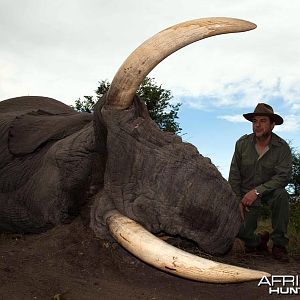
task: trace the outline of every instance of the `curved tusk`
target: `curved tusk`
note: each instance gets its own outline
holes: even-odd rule
[[[123,247],[143,261],[164,271],[186,278],[198,281],[217,283],[228,283],[241,282],[260,279],[264,276],[268,277],[272,275],[265,272],[238,267],[216,262],[196,256],[170,245],[156,237],[137,223],[116,211],[110,211],[105,216],[106,222],[112,235]]]
[[[118,109],[125,109],[130,106],[135,93],[142,82],[152,69],[168,56],[178,50],[194,42],[211,36],[228,33],[248,31],[257,28],[255,24],[243,20],[230,18],[204,18],[185,22],[173,26],[158,33],[143,43],[127,58],[118,71],[113,80],[107,95],[107,104],[113,106]]]

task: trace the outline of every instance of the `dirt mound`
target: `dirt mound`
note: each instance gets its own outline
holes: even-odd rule
[[[71,224],[59,226],[45,233],[37,235],[18,235],[4,234],[0,235],[0,300],[45,299],[65,300],[72,299],[172,299],[265,299],[269,296],[266,288],[257,286],[258,282],[252,282],[237,284],[211,284],[190,281],[167,274],[151,267],[139,261],[117,245],[96,239],[90,229],[84,225],[81,219],[77,218]],[[273,274],[281,274],[296,275],[300,268],[300,260],[296,257],[291,258],[290,263],[278,263],[270,257],[254,256],[246,256],[239,251],[233,251],[225,257],[220,259],[224,262],[267,271]]]

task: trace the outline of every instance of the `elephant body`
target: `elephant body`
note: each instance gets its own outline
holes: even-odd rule
[[[75,112],[72,108],[56,100],[43,97],[20,97],[0,102],[1,158],[0,193],[0,230],[5,231],[29,233],[42,231],[64,222],[77,215],[93,190],[93,203],[91,211],[91,227],[101,237],[107,237],[107,229],[103,217],[108,210],[116,209],[131,218],[139,222],[154,233],[165,232],[172,235],[177,235],[196,241],[201,248],[210,253],[224,253],[229,249],[240,225],[237,201],[229,185],[209,159],[202,156],[193,145],[182,142],[180,137],[170,133],[161,132],[151,119],[144,104],[136,96],[132,106],[125,110],[112,110],[104,105],[105,99],[96,105],[93,114]]]
[[[0,229],[6,231],[30,233],[43,231],[65,221],[72,216],[78,214],[79,207],[86,201],[86,191],[91,182],[91,167],[105,162],[95,153],[92,114],[78,113],[68,106],[53,99],[42,97],[20,97],[0,102],[0,151],[1,155],[0,166],[1,170],[0,177]]]

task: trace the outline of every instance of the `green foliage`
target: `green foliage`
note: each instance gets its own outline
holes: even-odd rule
[[[299,202],[300,200],[300,153],[293,147],[291,147],[292,155],[292,176],[291,181],[289,185],[289,187],[291,191],[291,196],[298,199]]]
[[[101,80],[103,81],[99,81],[99,85],[95,91],[96,95],[96,99],[92,96],[84,96],[84,99],[78,98],[80,99],[75,100],[75,106],[72,106],[74,109],[80,112],[86,112],[91,113],[93,112],[93,108],[96,103],[108,90],[110,86],[110,83],[106,80]]]
[[[290,202],[290,227],[293,228],[294,231],[299,234],[300,232],[300,204],[299,200],[295,200],[292,198]]]
[[[181,105],[180,103],[173,105],[169,103],[173,97],[170,90],[166,90],[156,84],[153,78],[146,77],[137,92],[141,99],[145,102],[151,117],[158,125],[163,131],[167,131],[177,133],[181,131],[179,124],[174,120],[178,118],[178,112]]]
[[[137,93],[141,99],[145,102],[151,117],[157,124],[161,130],[176,133],[178,134],[181,130],[178,123],[174,120],[178,119],[178,112],[181,105],[180,103],[174,104],[174,105],[170,103],[173,97],[170,91],[162,88],[161,85],[157,85],[153,78],[146,77],[137,91]],[[96,99],[92,96],[84,96],[84,99],[82,101],[80,98],[75,101],[75,106],[73,106],[75,110],[83,112],[93,112],[93,106],[108,90],[111,84],[106,80],[99,81],[99,85],[95,91],[96,95]]]
[[[99,85],[95,91],[97,96],[97,100],[98,100],[109,90],[110,84],[107,80],[101,80],[103,81],[99,81]]]
[[[76,110],[81,112],[85,112],[92,113],[93,111],[93,107],[95,103],[95,101],[92,96],[84,96],[84,98],[82,101],[80,98],[76,100],[75,101],[75,106],[71,106]]]

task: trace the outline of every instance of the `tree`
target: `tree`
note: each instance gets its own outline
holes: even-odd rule
[[[292,175],[291,180],[289,184],[289,189],[291,196],[299,201],[300,201],[300,153],[293,147],[291,147],[292,157]]]
[[[288,190],[290,194],[290,218],[289,223],[290,231],[295,232],[299,238],[300,228],[300,153],[293,147],[291,147],[292,157],[292,175],[291,180],[288,186]],[[300,241],[299,239],[298,237],[298,241]],[[299,248],[299,244],[298,242],[298,246]]]
[[[178,112],[181,105],[180,103],[174,104],[169,103],[173,97],[170,91],[162,88],[161,85],[157,85],[157,84],[153,78],[146,77],[137,91],[137,93],[141,99],[145,102],[151,117],[157,124],[161,130],[176,133],[180,133],[181,129],[178,123],[174,120],[178,119]],[[84,96],[84,99],[82,101],[80,98],[75,101],[74,109],[78,111],[93,113],[93,107],[96,102],[109,90],[110,84],[107,80],[103,80],[99,81],[99,85],[95,91],[96,95],[96,99],[92,96]]]

